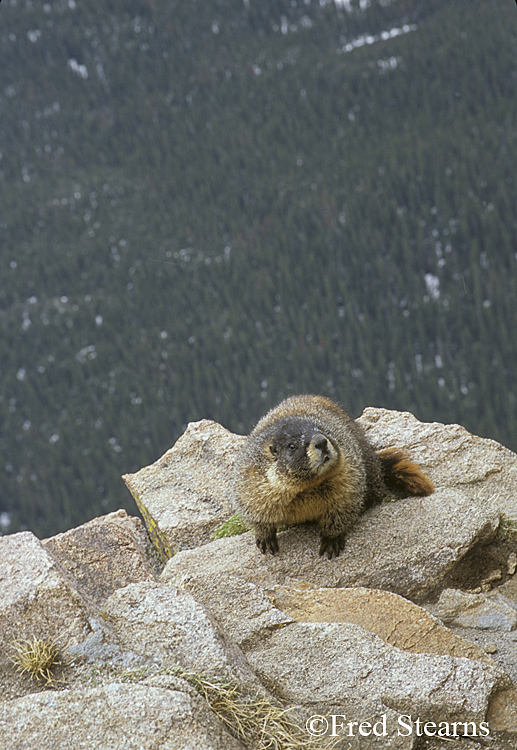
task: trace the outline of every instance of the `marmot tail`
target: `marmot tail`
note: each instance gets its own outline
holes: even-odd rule
[[[399,449],[392,448],[376,451],[381,462],[385,483],[389,489],[409,495],[414,496],[428,496],[435,490],[434,485],[430,479],[423,473],[419,466],[410,460],[405,453]]]

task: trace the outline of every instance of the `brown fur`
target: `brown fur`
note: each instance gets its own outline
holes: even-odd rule
[[[404,451],[397,449],[385,449],[377,452],[383,468],[385,482],[389,489],[400,492],[405,492],[410,495],[415,496],[429,496],[434,490],[434,485],[430,479],[422,473],[420,467],[409,459]]]
[[[429,495],[434,488],[430,480],[400,450],[388,449],[377,453],[367,440],[361,427],[337,404],[321,396],[294,396],[285,400],[259,420],[240,450],[236,461],[234,481],[236,507],[255,533],[257,544],[264,554],[268,548],[272,553],[278,552],[277,525],[317,521],[321,529],[320,555],[337,556],[344,547],[345,537],[364,509],[387,498],[395,491],[419,495]]]

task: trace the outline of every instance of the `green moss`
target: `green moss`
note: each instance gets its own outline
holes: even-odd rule
[[[145,524],[152,542],[158,553],[163,563],[165,563],[174,556],[174,552],[169,545],[165,534],[161,532],[158,525],[153,517],[148,511],[143,501],[139,495],[130,488],[131,493],[144,519]]]
[[[512,541],[517,542],[517,520],[510,519],[506,515],[502,514],[498,531],[498,536],[500,540],[505,541]]]
[[[235,514],[228,519],[221,526],[216,529],[211,538],[214,540],[224,537],[228,537],[241,534],[249,530],[249,528],[238,514]]]

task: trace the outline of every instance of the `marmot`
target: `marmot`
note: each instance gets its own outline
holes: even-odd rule
[[[255,533],[257,546],[264,553],[269,549],[272,554],[278,552],[277,525],[310,521],[318,521],[321,531],[320,555],[338,556],[344,547],[345,536],[365,509],[398,491],[411,495],[430,495],[435,487],[417,465],[408,460],[404,452],[396,449],[373,450],[362,429],[339,405],[322,396],[301,395],[287,398],[261,418],[244,443],[236,459],[234,479],[235,504],[239,512]]]

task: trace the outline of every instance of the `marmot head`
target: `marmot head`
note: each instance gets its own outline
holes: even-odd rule
[[[299,480],[302,484],[308,481],[322,479],[337,464],[339,457],[337,448],[327,436],[311,421],[301,417],[287,417],[277,422],[265,431],[263,448],[270,466],[267,473],[269,479],[271,483],[285,482],[286,478],[290,478],[290,483]]]

